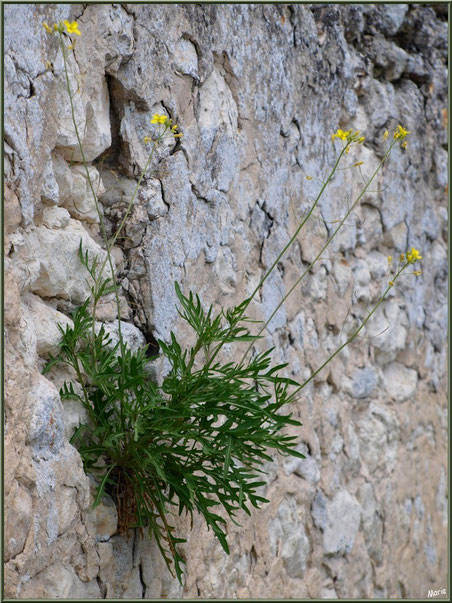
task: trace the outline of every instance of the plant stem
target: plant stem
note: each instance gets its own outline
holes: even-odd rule
[[[321,256],[325,250],[331,243],[342,226],[353,211],[365,193],[384,163],[387,159],[396,141],[393,141],[371,177],[352,205],[343,218],[334,232],[307,268],[292,286],[273,311],[271,315],[258,332],[258,337],[269,324],[277,312],[289,296],[295,289],[302,280]],[[243,355],[241,361],[242,362],[253,346],[252,342]]]
[[[301,222],[288,242],[278,255],[276,259],[260,281],[244,305],[239,315],[231,326],[230,331],[235,327],[242,317],[247,308],[259,290],[265,282],[279,262],[296,239],[301,230],[308,220],[319,201],[327,185],[328,185],[337,169],[340,161],[350,143],[347,143],[343,148],[338,156],[334,165],[329,175],[323,184],[322,187],[309,211]],[[204,367],[208,369],[211,364],[223,346],[224,344],[224,340],[218,344],[209,360]]]
[[[287,402],[294,402],[293,397],[311,381],[339,352],[355,339],[358,334],[364,327],[381,304],[392,287],[394,285],[388,285],[388,286],[372,310],[370,311],[365,319],[352,335],[332,354],[328,358],[310,377],[294,390]],[[408,265],[407,262],[397,273],[392,280],[394,284],[399,276]]]
[[[121,313],[119,295],[119,287],[115,279],[115,273],[111,255],[111,251],[129,215],[140,185],[145,174],[150,164],[155,148],[163,136],[164,132],[154,143],[145,165],[140,175],[132,196],[129,202],[122,220],[110,244],[107,236],[105,224],[98,200],[90,175],[75,115],[75,111],[72,92],[69,79],[66,51],[63,35],[59,31],[60,43],[63,56],[66,85],[70,103],[72,120],[88,183],[95,205],[99,220],[102,237],[105,243],[107,256],[102,263],[98,275],[98,284],[108,261],[112,277],[112,282],[114,287],[117,310],[118,322],[118,334],[121,351],[121,356],[124,356],[125,350],[125,345],[122,334],[121,325]],[[125,425],[122,404],[120,404],[121,423],[122,429],[125,429]],[[95,333],[94,329],[95,315],[93,315],[92,337],[94,342]],[[95,353],[95,347],[93,344],[93,361],[96,362]],[[122,368],[122,376],[124,381],[124,369]]]

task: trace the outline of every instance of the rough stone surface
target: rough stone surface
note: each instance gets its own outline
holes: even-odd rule
[[[339,491],[332,501],[327,503],[326,508],[326,521],[323,536],[323,547],[325,555],[341,555],[350,553],[353,547],[360,523],[361,517],[361,507],[355,498],[345,491]]]
[[[447,405],[446,388],[448,173],[447,136],[447,6],[440,4],[125,4],[29,4],[4,6],[5,156],[5,596],[12,599],[53,598],[425,598],[428,591],[447,584]],[[316,210],[249,308],[250,318],[264,320],[319,253],[321,257],[270,322],[261,346],[273,347],[274,364],[287,362],[287,376],[306,380],[363,321],[389,281],[387,255],[396,257],[410,245],[422,250],[421,275],[404,274],[358,337],[309,383],[291,411],[304,425],[295,434],[305,460],[275,457],[265,467],[263,494],[271,502],[228,527],[229,557],[199,518],[176,520],[177,532],[188,539],[182,550],[187,561],[184,588],[168,573],[155,542],[139,531],[118,535],[116,509],[108,496],[92,511],[92,485],[69,439],[84,415],[77,403],[62,403],[57,390],[71,375],[56,367],[44,378],[41,373],[47,356],[55,351],[60,335],[57,324],[70,324],[70,312],[89,295],[89,282],[77,256],[79,244],[102,261],[105,255],[98,216],[77,143],[66,95],[62,56],[57,43],[41,26],[62,19],[78,20],[82,32],[68,63],[76,119],[109,237],[121,221],[150,151],[143,138],[151,134],[151,113],[163,113],[176,121],[185,137],[168,141],[155,152],[113,253],[120,289],[121,324],[131,346],[168,338],[173,330],[187,343],[193,336],[177,315],[174,281],[197,292],[205,304],[230,307],[248,297],[307,213],[336,154],[329,135],[337,128],[362,130],[367,140],[345,158],[351,165],[360,160],[363,177],[370,177],[384,154],[383,133],[400,123],[411,131],[406,151],[398,147],[326,251],[321,249],[361,188],[357,167],[340,171],[327,187]],[[115,338],[116,302],[110,297],[98,306],[97,318]],[[168,367],[159,358],[149,369],[159,383]],[[231,346],[224,357],[238,358]]]

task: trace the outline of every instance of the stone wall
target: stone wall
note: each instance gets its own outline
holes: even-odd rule
[[[63,5],[47,4],[5,5],[5,292],[6,354],[5,453],[6,521],[5,525],[6,595],[13,598],[308,597],[426,597],[428,590],[447,587],[447,453],[446,342],[447,316],[447,5],[370,4],[334,5]],[[363,173],[368,177],[383,155],[383,132],[401,123],[411,131],[406,152],[399,147],[332,245],[270,324],[262,345],[275,346],[273,362],[288,362],[294,379],[306,379],[361,321],[388,282],[387,258],[414,246],[422,251],[422,275],[401,277],[368,329],[309,384],[293,413],[304,423],[297,433],[306,461],[274,456],[263,492],[271,502],[239,526],[229,525],[229,557],[198,517],[191,532],[183,520],[179,529],[186,537],[186,584],[183,590],[167,571],[154,544],[140,533],[118,536],[115,506],[108,497],[92,512],[92,484],[68,438],[83,415],[74,403],[61,403],[57,390],[66,376],[61,371],[41,376],[45,360],[58,343],[58,327],[88,292],[77,252],[79,241],[100,257],[103,253],[98,221],[80,161],[66,100],[61,56],[56,40],[45,33],[41,23],[78,19],[82,33],[70,62],[71,84],[76,91],[76,113],[93,179],[97,184],[108,229],[116,225],[146,158],[145,137],[152,112],[166,113],[182,127],[183,141],[160,148],[142,186],[114,260],[122,285],[122,318],[133,341],[152,343],[182,328],[177,317],[173,281],[197,291],[205,303],[231,306],[249,294],[288,239],[319,189],[318,180],[335,159],[330,135],[337,127],[361,129],[367,140],[349,161],[364,160]],[[356,192],[360,177],[356,168],[340,172],[324,194],[320,207],[251,307],[254,317],[265,318],[318,251]],[[114,304],[108,298],[99,310],[98,319],[109,324],[116,318]]]

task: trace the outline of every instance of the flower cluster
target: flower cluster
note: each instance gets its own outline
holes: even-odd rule
[[[398,125],[395,132],[394,131],[393,137],[394,139],[398,139],[402,140],[411,132],[405,129],[400,125]]]
[[[405,150],[407,147],[407,141],[404,140],[408,134],[412,133],[411,132],[407,130],[400,125],[399,124],[393,134],[393,139],[403,141],[401,145]],[[389,137],[389,133],[386,129],[383,135],[383,139],[385,140]]]
[[[406,261],[409,263],[414,263],[422,258],[419,251],[413,247],[412,247],[410,251],[407,251],[406,256]]]
[[[150,123],[154,125],[154,124],[163,125],[164,129],[159,136],[155,139],[149,136],[144,136],[144,142],[147,143],[156,142],[162,139],[165,135],[167,133],[171,135],[175,138],[181,138],[183,135],[177,132],[178,128],[178,124],[173,124],[172,120],[167,116],[163,114],[159,114],[155,113],[151,118]]]
[[[81,32],[80,32],[78,23],[76,21],[70,22],[65,20],[58,23],[54,23],[52,28],[45,22],[43,22],[43,26],[45,30],[49,33],[57,32],[62,33],[67,33],[68,35],[75,34],[81,37]]]
[[[345,131],[341,130],[343,129],[338,129],[337,132],[332,134],[331,138],[334,143],[335,138],[341,139],[349,144],[355,142],[359,144],[365,141],[365,137],[361,136],[359,131],[352,132],[352,129]]]
[[[396,279],[407,266],[416,262],[422,259],[419,251],[413,247],[405,253],[400,254],[399,259],[399,264],[391,270],[393,280],[389,280],[389,286],[392,287]],[[389,267],[392,267],[393,258],[390,254],[388,257],[388,263]],[[416,270],[411,273],[417,276],[422,274],[422,270]]]

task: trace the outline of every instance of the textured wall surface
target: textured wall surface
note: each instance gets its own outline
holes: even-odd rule
[[[5,140],[6,502],[6,594],[13,598],[306,597],[426,597],[428,590],[447,587],[447,408],[446,385],[447,273],[447,6],[391,5],[30,5],[5,6]],[[309,384],[294,412],[304,425],[297,433],[306,461],[273,458],[263,492],[271,502],[239,526],[229,525],[230,557],[198,518],[191,533],[183,520],[180,525],[187,565],[184,590],[168,573],[154,544],[140,533],[118,536],[116,510],[108,497],[92,512],[92,484],[68,438],[83,416],[76,404],[62,403],[57,390],[66,376],[56,369],[46,378],[40,374],[46,358],[59,341],[58,323],[68,323],[70,311],[88,294],[84,274],[76,254],[81,237],[90,251],[103,256],[99,226],[78,153],[65,94],[61,53],[41,25],[66,18],[79,20],[82,33],[70,62],[71,80],[92,177],[97,183],[108,228],[114,229],[147,156],[144,142],[152,112],[166,113],[180,125],[185,138],[160,148],[138,196],[115,260],[122,287],[123,320],[133,342],[153,341],[181,328],[175,306],[174,279],[198,292],[205,303],[230,306],[248,296],[287,240],[319,190],[319,178],[335,160],[330,135],[337,127],[362,129],[367,141],[348,161],[364,160],[363,173],[369,176],[383,155],[383,132],[401,123],[411,131],[406,151],[399,147],[334,242],[270,324],[262,344],[275,347],[273,363],[288,362],[294,379],[306,379],[363,319],[388,282],[387,254],[396,257],[410,245],[422,250],[422,275],[401,277],[366,331]],[[250,309],[255,318],[267,318],[281,297],[312,260],[359,187],[357,169],[340,171],[325,193],[319,208]],[[98,320],[108,323],[116,318],[111,299],[99,309]]]

